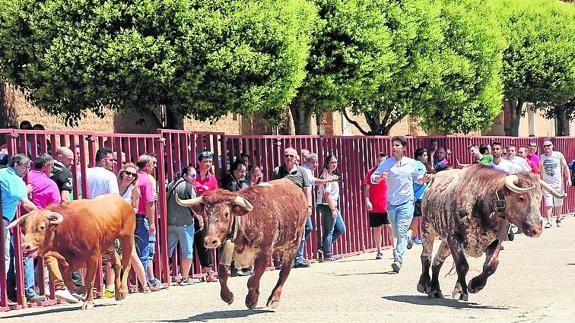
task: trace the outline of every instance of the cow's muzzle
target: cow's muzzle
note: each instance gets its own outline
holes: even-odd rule
[[[221,241],[220,238],[216,237],[205,236],[204,243],[205,248],[210,249],[214,249],[220,246],[221,245]]]
[[[542,232],[542,227],[539,223],[535,225],[524,225],[521,229],[521,230],[526,236],[535,238],[540,236]]]
[[[23,254],[24,258],[35,258],[37,254],[38,248],[26,243],[25,242],[22,246]]]

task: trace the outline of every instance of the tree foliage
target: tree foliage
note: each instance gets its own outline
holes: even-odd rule
[[[521,102],[532,102],[540,106],[560,106],[575,97],[575,6],[557,1],[539,0],[524,1],[518,0],[506,0],[501,3],[502,7],[504,31],[509,45],[504,53],[503,68],[503,77],[505,97],[514,102],[514,123],[507,135],[517,135],[520,117],[523,113]]]
[[[484,5],[481,6],[471,1],[431,1],[409,0],[400,2],[390,1],[384,13],[392,36],[393,61],[390,62],[390,73],[381,81],[377,93],[357,101],[352,110],[355,114],[364,113],[372,131],[363,131],[367,134],[387,134],[392,126],[408,115],[421,117],[424,128],[447,133],[457,132],[464,133],[488,125],[501,109],[502,87],[499,75],[504,42],[499,29],[493,28],[495,17]]]
[[[134,2],[115,0],[93,0],[77,1],[55,0],[40,1],[30,0],[0,0],[3,10],[0,16],[0,54],[3,62],[1,69],[6,79],[28,90],[30,100],[50,113],[61,115],[70,123],[74,123],[88,110],[101,115],[105,106],[121,111],[153,112],[161,105],[177,116],[192,116],[200,120],[216,120],[229,112],[242,113],[261,111],[271,119],[277,119],[285,105],[290,101],[305,75],[304,69],[309,50],[310,36],[316,20],[315,7],[303,0],[278,1],[218,0],[211,1],[191,0],[145,0]]]
[[[350,105],[350,103],[375,91],[380,83],[390,72],[390,63],[393,59],[394,53],[390,50],[391,38],[386,19],[382,12],[388,4],[386,0],[314,0],[319,12],[319,21],[313,37],[312,46],[306,67],[307,75],[291,105],[294,117],[306,119],[296,121],[296,131],[300,122],[303,121],[298,132],[309,132],[309,119],[312,113],[320,113],[326,111],[332,111]]]

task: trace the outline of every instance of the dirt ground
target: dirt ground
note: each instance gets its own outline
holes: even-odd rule
[[[318,263],[307,269],[294,269],[286,283],[280,307],[276,310],[267,310],[264,305],[277,278],[277,271],[267,272],[262,279],[260,301],[257,310],[247,310],[244,304],[247,277],[230,279],[230,288],[235,294],[235,302],[229,306],[219,300],[219,283],[199,283],[184,287],[174,286],[166,290],[146,295],[132,294],[122,302],[106,299],[95,300],[96,306],[90,311],[80,311],[78,305],[61,305],[0,313],[0,319],[4,321],[117,322],[185,322],[189,321],[214,322],[305,322],[321,321],[342,322],[498,322],[572,322],[575,313],[575,220],[571,215],[560,228],[546,229],[539,239],[531,239],[520,235],[512,242],[507,242],[501,254],[499,267],[482,292],[470,295],[468,303],[449,299],[456,280],[455,275],[445,276],[451,267],[451,257],[445,263],[441,276],[442,289],[447,299],[429,299],[415,290],[420,272],[419,245],[409,251],[400,275],[391,272],[391,250],[386,250],[384,260],[374,260],[374,253],[343,259],[333,263]],[[481,271],[482,259],[471,259],[468,280]]]

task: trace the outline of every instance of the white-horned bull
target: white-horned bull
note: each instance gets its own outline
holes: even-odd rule
[[[195,213],[207,219],[207,233],[204,244],[207,248],[217,248],[231,238],[234,242],[233,258],[236,268],[245,268],[254,266],[253,274],[248,281],[248,292],[245,302],[248,308],[253,309],[258,303],[260,279],[266,268],[273,254],[282,255],[282,266],[279,275],[279,279],[268,300],[267,305],[273,308],[278,307],[283,285],[290,272],[302,235],[303,227],[307,218],[307,205],[306,198],[302,190],[290,181],[285,179],[281,179],[254,186],[235,192],[231,192],[221,189],[205,193],[203,196],[181,201],[176,194],[176,200],[179,205],[192,208]],[[229,304],[233,303],[234,295],[227,287],[228,270],[221,260],[218,265],[218,273],[221,286],[220,298]]]
[[[423,250],[421,255],[422,271],[417,288],[418,292],[427,293],[429,297],[443,298],[438,279],[439,271],[445,259],[452,254],[458,277],[452,296],[461,300],[468,300],[468,292],[475,293],[483,289],[489,276],[495,272],[499,262],[498,258],[502,240],[506,236],[509,222],[515,225],[528,237],[538,237],[542,231],[540,209],[542,193],[541,189],[545,189],[557,197],[564,197],[531,173],[509,175],[482,165],[476,165],[463,169],[456,169],[437,173],[426,191],[422,202],[423,224]],[[484,252],[486,256],[482,272],[467,284],[466,277],[469,267],[464,254],[479,258]],[[437,235],[442,239],[439,249],[433,261],[431,280],[429,274],[434,239]]]

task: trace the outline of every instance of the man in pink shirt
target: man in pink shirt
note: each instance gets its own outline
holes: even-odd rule
[[[209,191],[216,190],[218,187],[218,183],[216,177],[211,172],[213,161],[213,153],[210,151],[204,151],[198,155],[198,176],[194,184],[198,197]],[[213,261],[212,252],[204,247],[204,240],[207,229],[203,224],[203,218],[199,217],[200,221],[196,221],[196,233],[194,237],[194,243],[202,269],[202,272],[206,274],[205,281],[210,282],[215,280],[215,275],[212,269],[213,265]]]
[[[532,141],[533,142],[530,142],[526,160],[531,160],[533,164],[538,165],[539,165],[540,161],[540,157],[537,154],[538,147],[536,142]]]
[[[138,175],[137,184],[140,191],[140,197],[138,209],[136,216],[136,220],[135,241],[139,256],[144,268],[147,268],[149,258],[149,242],[150,234],[155,231],[155,218],[156,214],[155,205],[154,190],[147,171],[150,167],[154,167],[153,158],[148,155],[140,155],[135,165],[139,168]],[[147,276],[147,280],[151,279]]]
[[[39,208],[45,208],[51,204],[59,204],[61,201],[61,196],[57,184],[52,180],[49,177],[54,165],[54,160],[52,156],[44,153],[38,156],[35,162],[35,169],[30,171],[28,174],[28,184],[32,185],[32,196],[31,201]]]

